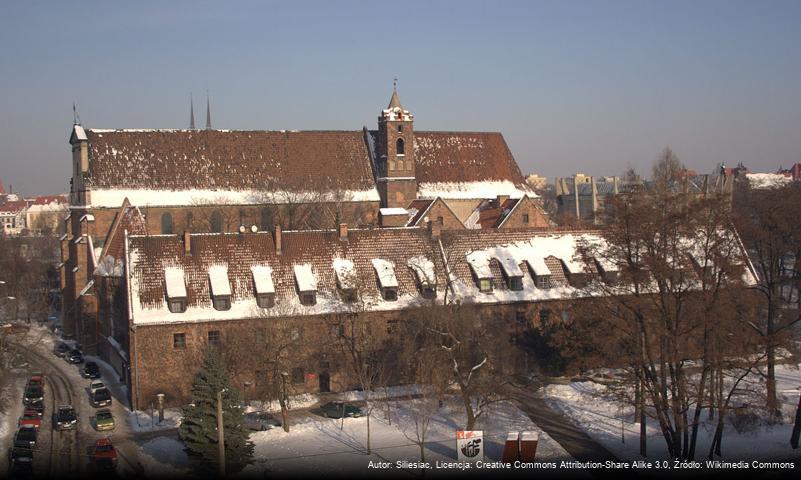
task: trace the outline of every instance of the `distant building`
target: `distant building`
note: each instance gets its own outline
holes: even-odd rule
[[[11,236],[20,235],[25,228],[25,223],[27,204],[24,200],[22,201],[17,200],[15,201],[7,201],[0,206],[0,225],[2,234]]]
[[[536,174],[530,174],[526,176],[526,182],[532,189],[536,191],[540,191],[546,187],[547,183],[547,178]]]
[[[780,168],[777,173],[786,176],[790,178],[794,181],[801,181],[801,163],[796,163],[788,169]]]

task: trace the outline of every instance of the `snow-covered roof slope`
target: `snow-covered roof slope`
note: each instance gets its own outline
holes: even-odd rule
[[[357,289],[357,277],[353,263],[350,259],[334,258],[333,261],[332,266],[334,270],[339,287],[345,290]]]
[[[257,295],[258,294],[270,294],[275,293],[274,283],[272,277],[272,268],[266,265],[252,265],[251,270]]]
[[[407,264],[412,270],[421,284],[427,286],[432,286],[436,285],[436,277],[434,263],[424,256],[416,256],[411,258],[407,262]]]
[[[184,270],[179,267],[166,267],[164,270],[164,275],[166,287],[167,295],[169,299],[180,298],[187,298],[187,292],[184,277]]]
[[[422,182],[418,184],[418,198],[432,198],[440,197],[444,199],[490,199],[495,198],[499,195],[503,195],[518,199],[526,195],[533,198],[537,197],[536,193],[527,189],[523,186],[516,185],[509,181],[491,181],[466,182],[442,182],[432,183]]]
[[[212,296],[231,296],[231,291],[228,275],[228,268],[224,265],[215,265],[210,267],[209,268],[208,273],[211,291]]]
[[[380,259],[372,259],[372,263],[378,277],[379,283],[382,288],[398,288],[398,281],[395,272],[394,264],[386,260]]]
[[[747,173],[746,177],[751,187],[755,189],[764,189],[779,188],[793,182],[792,178],[781,174],[765,173]]]
[[[467,255],[466,259],[477,279],[490,279],[494,276],[489,266],[490,256],[485,250],[471,252]]]
[[[303,292],[313,292],[317,290],[317,279],[312,270],[312,266],[309,264],[302,264],[298,265],[294,265],[295,280],[298,287],[298,291]]]

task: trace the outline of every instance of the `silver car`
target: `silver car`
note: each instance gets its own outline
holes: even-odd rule
[[[257,411],[246,413],[244,417],[246,427],[252,430],[263,431],[269,430],[273,428],[282,426],[281,422],[269,413],[265,412]]]

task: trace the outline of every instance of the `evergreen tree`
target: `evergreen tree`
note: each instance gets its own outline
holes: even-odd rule
[[[239,391],[230,388],[228,374],[224,361],[214,348],[207,350],[201,369],[195,378],[192,388],[193,403],[183,408],[183,417],[180,430],[180,435],[186,446],[186,450],[189,455],[200,459],[204,462],[216,465],[218,456],[217,409],[217,393],[223,389],[222,402],[226,465],[226,472],[236,472],[245,467],[251,460],[254,446],[248,439],[249,432],[244,424],[243,412],[239,404]]]

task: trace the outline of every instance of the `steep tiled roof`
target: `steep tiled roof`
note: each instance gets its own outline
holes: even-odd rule
[[[295,191],[328,191],[334,188],[357,191],[373,189],[374,183],[370,162],[362,131],[268,131],[178,130],[91,130],[86,130],[89,144],[90,170],[89,182],[94,189],[202,190],[253,190],[276,189]]]
[[[493,132],[449,132],[415,131],[415,142],[416,175],[419,183],[472,182],[480,182],[489,180],[502,181],[509,181],[516,185],[525,185],[525,180],[501,133]]]
[[[340,299],[334,266],[335,258],[352,260],[358,284],[358,294],[371,309],[394,309],[421,301],[414,274],[407,265],[410,258],[422,255],[434,261],[439,285],[445,285],[444,268],[435,243],[423,229],[411,229],[349,230],[347,241],[340,241],[337,231],[286,231],[282,233],[282,254],[277,256],[272,235],[264,232],[253,234],[197,234],[191,236],[191,255],[184,255],[183,239],[177,235],[135,236],[128,238],[133,267],[134,313],[135,321],[144,322],[209,320],[260,316],[318,314],[334,311],[346,304]],[[164,300],[164,267],[183,268],[188,292],[188,311],[180,314],[168,314]],[[232,310],[224,312],[212,310],[207,270],[214,265],[227,265],[232,292]],[[276,295],[274,308],[258,309],[255,305],[255,288],[251,266],[267,266],[271,268]],[[373,259],[382,259],[392,263],[398,283],[398,302],[384,301],[380,295]],[[295,266],[309,264],[317,282],[317,306],[304,306],[299,303],[295,279]]]
[[[122,263],[124,255],[124,239],[126,231],[129,235],[143,235],[147,233],[146,228],[145,221],[139,209],[131,206],[126,198],[123,204],[116,215],[100,254],[95,274],[106,276],[118,276],[122,275]]]

